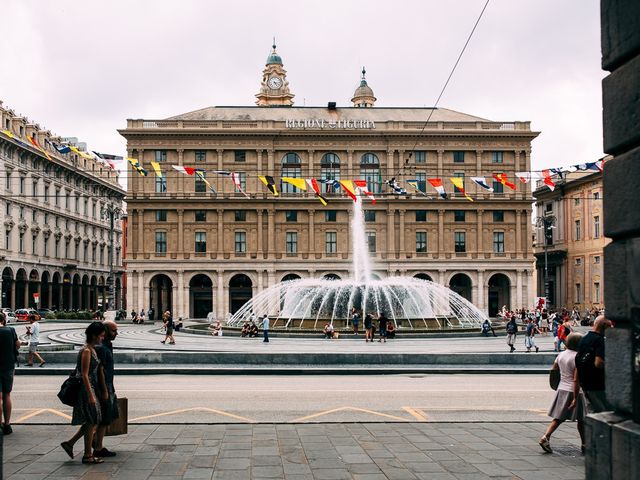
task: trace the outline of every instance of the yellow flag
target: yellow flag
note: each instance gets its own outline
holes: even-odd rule
[[[163,177],[161,169],[159,163],[154,161],[151,161],[150,163],[155,172],[157,176],[157,177],[161,178]]]
[[[304,179],[288,177],[282,177],[282,181],[284,181],[293,185],[297,188],[301,190],[305,190],[306,192],[306,180]]]
[[[473,199],[465,192],[463,179],[459,177],[451,177],[450,179],[451,181],[454,185],[465,197],[468,201],[472,201],[473,203]]]
[[[355,201],[357,201],[356,193],[355,188],[354,182],[350,180],[340,180],[340,183],[343,188],[351,198]]]

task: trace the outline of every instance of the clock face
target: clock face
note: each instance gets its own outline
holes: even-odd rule
[[[276,77],[270,77],[267,83],[268,87],[272,89],[279,89],[282,85],[282,80],[280,77],[274,76]]]

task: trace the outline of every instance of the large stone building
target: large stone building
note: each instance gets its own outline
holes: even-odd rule
[[[468,179],[473,176],[485,176],[490,184],[494,173],[506,173],[512,180],[515,172],[530,169],[531,142],[537,135],[526,121],[496,122],[446,109],[416,108],[379,108],[364,73],[349,107],[295,107],[282,62],[274,47],[264,70],[256,107],[210,107],[161,120],[131,118],[120,132],[127,140],[128,155],[138,159],[150,175],[143,177],[130,169],[128,189],[128,305],[137,308],[171,309],[178,317],[203,317],[211,310],[219,319],[234,311],[254,295],[284,279],[349,275],[351,267],[350,221],[353,202],[342,192],[322,183],[323,192],[329,203],[325,208],[310,191],[302,193],[279,177],[330,179],[367,179],[370,190],[379,198],[375,205],[365,199],[368,244],[378,277],[402,275],[417,276],[447,285],[492,315],[505,303],[513,308],[531,304],[533,297],[533,254],[531,244],[531,191],[521,184],[515,192],[494,181],[495,192],[489,193]],[[416,178],[419,189],[429,194],[395,195],[385,182],[393,177],[400,181]],[[171,165],[204,169],[217,194],[212,193],[200,178],[176,172]],[[441,201],[427,184],[427,178],[441,177],[451,197]],[[465,188],[476,201],[470,202],[454,189],[448,177],[466,177]],[[274,176],[280,195],[275,198],[257,178],[257,174]],[[235,171],[246,196],[225,176],[215,171]],[[165,178],[154,176],[151,161],[158,162]]]
[[[540,181],[534,193],[537,218],[554,219],[547,222],[546,229],[542,222],[537,230],[535,251],[537,275],[537,296],[545,297],[545,250],[549,287],[549,303],[554,307],[577,307],[581,310],[595,308],[604,307],[603,250],[608,241],[603,234],[603,172],[588,172],[580,171],[567,174],[564,180],[556,180],[556,188],[552,191]]]
[[[0,184],[0,206],[3,220],[4,234],[0,243],[1,299],[2,307],[14,309],[28,307],[38,307],[65,310],[106,308],[112,277],[115,285],[115,298],[110,307],[122,305],[121,231],[119,221],[115,220],[113,240],[113,269],[110,268],[111,231],[110,218],[103,212],[121,208],[125,192],[119,185],[117,172],[88,156],[82,144],[71,143],[78,152],[60,153],[53,144],[66,145],[73,141],[58,137],[0,103],[0,169],[3,178]]]

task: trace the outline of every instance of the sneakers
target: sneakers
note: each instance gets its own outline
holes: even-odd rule
[[[100,450],[94,450],[93,455],[95,457],[105,458],[108,457],[115,457],[117,453],[108,450],[107,448],[103,448]]]
[[[553,452],[550,446],[550,443],[547,437],[545,436],[544,436],[540,439],[539,444],[544,451],[548,453],[553,453]]]
[[[539,351],[539,347],[537,345],[535,348],[536,353],[540,352]]]

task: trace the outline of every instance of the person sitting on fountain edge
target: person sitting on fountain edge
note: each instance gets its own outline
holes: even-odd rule
[[[325,338],[330,339],[332,339],[334,334],[334,328],[332,324],[330,323],[325,324],[325,325],[323,330]]]
[[[395,338],[396,331],[395,327],[395,323],[392,321],[388,321],[386,325],[386,338],[391,339]]]

